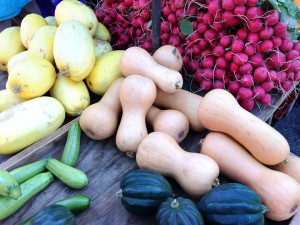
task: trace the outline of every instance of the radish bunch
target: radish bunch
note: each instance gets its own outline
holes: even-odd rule
[[[265,104],[271,104],[271,90],[276,89],[283,92],[289,90],[295,81],[300,80],[300,42],[295,42],[289,39],[287,28],[287,23],[280,21],[280,14],[269,5],[265,7],[258,6],[258,0],[162,0],[161,25],[161,39],[162,45],[169,44],[176,46],[182,55],[184,64],[184,73],[192,76],[201,90],[206,91],[217,88],[226,89],[234,95],[242,107],[250,111],[254,106],[256,101]],[[151,53],[151,0],[103,0],[96,11],[97,18],[108,27],[112,35],[112,44],[115,49],[125,49],[135,45],[139,45]],[[189,33],[183,32],[184,28],[180,25],[184,21],[188,21],[193,30]]]

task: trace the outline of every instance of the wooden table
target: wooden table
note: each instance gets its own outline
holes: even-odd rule
[[[118,150],[115,144],[115,136],[103,141],[95,141],[90,139],[84,134],[82,134],[81,143],[81,148],[77,165],[76,167],[86,173],[89,179],[89,185],[85,188],[81,190],[72,189],[64,185],[60,181],[56,180],[45,190],[33,198],[12,216],[6,220],[0,223],[4,225],[10,225],[19,223],[50,203],[65,197],[77,194],[84,194],[89,195],[92,199],[92,204],[89,209],[76,215],[78,224],[91,225],[127,225],[131,224],[146,225],[153,224],[154,216],[141,217],[133,215],[127,212],[122,205],[120,200],[114,195],[119,189],[119,183],[121,178],[125,172],[131,169],[137,169],[137,165],[134,158],[131,158]],[[0,156],[0,169],[5,169],[9,170],[27,163],[33,162],[39,159],[49,157],[60,158],[66,139],[66,135],[71,122],[64,125],[54,133],[46,138],[41,140],[17,154],[9,156]],[[208,131],[198,132],[190,131],[187,137],[180,145],[183,149],[192,152],[199,152],[199,140],[205,137]],[[289,93],[284,94],[286,95],[274,97],[272,103],[273,107],[264,106],[253,110],[254,114],[266,122],[272,115],[276,109],[284,100]],[[175,197],[183,196],[188,197],[172,179],[168,179],[173,187]],[[5,88],[7,77],[6,73],[0,72],[0,90]],[[288,225],[289,221],[275,222],[267,220],[265,225]],[[221,182],[228,182],[225,177],[220,176]]]

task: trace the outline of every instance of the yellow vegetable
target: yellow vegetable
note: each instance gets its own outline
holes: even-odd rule
[[[102,55],[97,59],[94,67],[90,75],[86,78],[86,82],[89,89],[94,93],[98,95],[103,95],[107,90],[112,83],[118,78],[123,76],[121,72],[120,65],[120,60],[124,52],[124,50],[115,50],[106,53]]]
[[[28,50],[26,50],[21,52],[20,52],[16,54],[11,58],[10,59],[7,64],[7,69],[8,75],[11,71],[15,66],[16,65],[21,61],[22,61],[26,58],[28,57]]]
[[[25,50],[25,48],[21,41],[20,34],[20,27],[16,26],[15,27],[11,27],[7,28],[0,33],[0,70],[7,71],[7,65],[9,60],[16,54]]]
[[[110,42],[111,38],[111,35],[109,31],[103,24],[99,22],[97,28],[95,35],[95,38],[105,41]]]
[[[42,96],[24,102],[14,106],[0,113],[0,154],[12,154],[20,151],[26,147],[43,138],[53,132],[61,126],[65,118],[65,113],[64,109],[62,105],[59,101],[54,98],[46,96]]]
[[[14,68],[13,68],[8,77],[8,85],[9,89],[13,91],[13,93],[20,97],[24,99],[30,99],[44,95],[48,91],[49,91],[53,84],[56,78],[56,72],[54,67],[49,61],[39,57],[29,57],[18,63]]]
[[[39,14],[31,13],[32,14],[27,14],[23,19],[20,26],[20,34],[21,40],[24,46],[28,49],[32,39],[34,36],[37,30],[43,26],[44,26],[48,25],[47,21],[40,15]]]
[[[70,76],[71,79],[78,82],[83,80],[89,75],[93,68],[95,63],[96,58],[95,53],[95,49],[92,36],[84,25],[80,22],[76,20],[67,20],[60,24],[56,32],[54,39],[54,45],[53,50],[55,62],[57,67],[62,75]]]
[[[2,89],[4,90],[0,90],[0,112],[1,112],[13,106],[22,102],[26,101],[26,100],[21,98],[17,96],[9,89]]]
[[[95,49],[96,59],[100,57],[102,55],[107,52],[109,52],[113,50],[112,47],[109,42],[94,38],[93,40],[94,42]]]
[[[56,6],[55,13],[55,17],[58,24],[59,25],[65,21],[70,19],[74,19],[82,23],[89,31],[92,36],[94,36],[97,29],[98,23],[97,17],[91,8],[79,1],[75,0],[70,0],[66,1],[62,1]]]
[[[56,20],[55,16],[49,16],[45,17],[46,22],[47,20],[48,25],[54,26],[58,27],[58,24]]]
[[[55,98],[61,102],[64,107],[67,114],[71,116],[79,116],[86,107],[90,105],[90,96],[88,90],[84,81],[75,82],[68,77],[61,75],[58,74],[55,82],[50,91],[51,96]]]
[[[54,37],[57,29],[57,27],[55,26],[46,25],[37,30],[34,36],[28,49],[28,52],[29,56],[37,56],[43,58],[47,60],[53,64],[54,63],[53,48]]]

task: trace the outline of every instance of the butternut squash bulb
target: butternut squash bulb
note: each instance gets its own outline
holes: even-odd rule
[[[54,59],[57,67],[62,75],[69,76],[72,80],[77,82],[81,81],[87,77],[90,73],[94,66],[96,57],[93,39],[90,33],[86,27],[80,22],[76,20],[71,19],[65,21],[60,24],[56,32],[54,39],[54,44],[53,49]]]
[[[25,50],[25,48],[21,41],[20,34],[20,27],[14,26],[16,27],[11,27],[7,28],[0,33],[0,50],[1,48],[0,55],[0,70],[7,71],[7,65],[9,60],[15,55]]]
[[[11,91],[16,95],[24,99],[30,99],[44,95],[51,88],[55,81],[56,77],[56,72],[54,67],[48,60],[38,57],[29,57],[18,63],[18,64],[13,68],[8,77],[8,86]]]
[[[84,82],[84,81],[75,82],[68,77],[62,76],[64,75],[57,74],[57,77],[53,85],[50,90],[50,95],[60,101],[64,108],[68,116],[79,116],[86,107],[90,105],[90,96],[87,88]]]

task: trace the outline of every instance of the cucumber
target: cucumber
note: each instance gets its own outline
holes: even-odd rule
[[[64,148],[61,159],[61,162],[70,166],[72,166],[76,165],[80,148],[80,145],[81,129],[78,121],[72,123],[70,128],[68,132],[67,140],[65,145]]]
[[[54,179],[52,174],[49,172],[45,172],[37,175],[31,178],[20,185],[20,187],[22,195],[16,200],[13,199],[8,197],[0,197],[0,220],[3,220],[7,218],[17,211],[20,208],[29,200],[33,197],[38,193],[45,189]]]
[[[45,171],[46,169],[45,164],[46,166],[47,159],[42,159],[35,162],[19,167],[10,171],[10,173],[17,181],[20,184],[24,182],[38,174]]]
[[[62,205],[70,209],[71,212],[74,213],[81,212],[85,210],[89,207],[91,203],[91,199],[89,196],[83,195],[75,195],[77,196],[73,196],[62,199],[55,202],[50,205],[57,204]],[[20,225],[29,225],[31,220],[31,219],[35,214],[33,215],[21,223]]]
[[[88,179],[86,174],[80,170],[78,169],[65,164],[53,158],[49,158],[46,164],[46,168],[55,176],[61,181],[68,186],[77,189],[81,189],[87,186],[88,182]]]
[[[20,187],[17,181],[8,171],[4,170],[0,170],[0,195],[6,197],[17,199],[21,196],[21,192]]]

